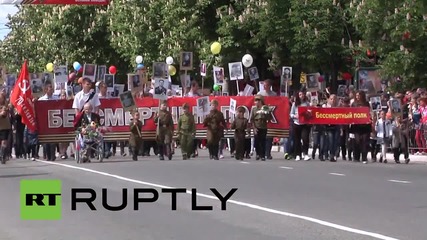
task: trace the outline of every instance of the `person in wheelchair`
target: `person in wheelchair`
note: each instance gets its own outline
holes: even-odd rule
[[[93,109],[92,105],[90,103],[86,103],[83,108],[82,112],[76,116],[76,121],[74,126],[77,128],[85,128],[95,124],[98,126],[100,125],[100,116],[92,111]],[[87,149],[85,156],[83,156],[83,162],[90,162],[90,161],[89,157],[94,158],[95,153],[92,148],[98,149],[95,143],[90,141],[85,141],[85,145],[89,145],[84,147]]]

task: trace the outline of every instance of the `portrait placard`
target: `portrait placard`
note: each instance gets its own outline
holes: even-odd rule
[[[230,102],[229,111],[230,113],[235,114],[236,112],[236,100],[231,98],[230,97]]]
[[[123,108],[125,112],[128,111],[132,111],[136,106],[135,101],[133,95],[131,91],[127,91],[119,95],[120,100]]]
[[[142,82],[140,78],[140,75],[136,74],[128,74],[128,90],[132,91],[133,92],[137,92],[141,90],[142,90],[143,86]]]
[[[381,97],[379,96],[372,96],[369,98],[370,100],[371,109],[374,111],[381,111],[382,107],[381,101]]]
[[[168,78],[169,75],[168,70],[168,65],[166,63],[162,62],[157,62],[153,63],[153,77],[154,79],[161,78],[161,79]]]
[[[63,83],[67,83],[68,81],[68,73],[67,66],[63,65],[59,66],[55,66],[54,73],[54,79],[56,84]]]
[[[244,79],[244,76],[242,62],[233,62],[228,64],[229,67],[230,81],[240,80]]]
[[[248,70],[250,81],[255,81],[259,79],[259,75],[257,67],[252,67],[248,69]]]
[[[97,66],[96,64],[84,64],[83,75],[83,77],[89,78],[92,82],[96,82]]]
[[[225,76],[224,75],[224,68],[215,66],[214,65],[213,70],[214,84],[219,85],[223,85]]]
[[[201,97],[197,99],[197,115],[198,117],[202,117],[208,115],[209,113],[209,97],[207,96],[205,97]]]
[[[317,74],[313,73],[314,74],[308,74],[306,75],[307,83],[306,81],[307,90],[312,91],[316,91],[320,90],[320,88],[318,80]]]
[[[100,81],[103,80],[104,80],[104,76],[106,75],[107,71],[107,66],[105,65],[101,65],[99,66],[98,66],[96,79]]]
[[[103,79],[105,83],[107,86],[108,90],[112,91],[114,87],[115,81],[115,75],[111,74],[104,74],[104,79]]]
[[[167,94],[169,87],[170,82],[169,81],[168,79],[155,79],[154,86],[154,93],[153,98],[163,100],[167,100]]]
[[[193,53],[191,52],[181,52],[180,55],[180,70],[193,70]]]

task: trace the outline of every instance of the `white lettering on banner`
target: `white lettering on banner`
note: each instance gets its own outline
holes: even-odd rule
[[[276,108],[276,106],[269,106],[270,108],[271,114],[271,118],[270,122],[273,123],[277,123],[277,120],[274,113]]]
[[[114,113],[112,108],[106,108],[103,110],[104,116],[104,121],[102,124],[107,127],[112,126],[124,126],[124,120],[122,116],[123,116],[123,109],[119,108],[115,109]]]
[[[51,128],[60,128],[62,125],[62,117],[60,116],[61,112],[61,110],[48,110],[48,127]]]
[[[48,113],[48,127],[51,128],[59,128],[64,127],[69,128],[73,127],[73,123],[75,116],[75,110],[71,109],[64,109],[62,110],[49,110]]]
[[[155,109],[159,108],[157,106],[154,110],[153,108],[143,107],[141,108],[138,109],[138,110],[140,114],[140,119],[144,125],[145,123],[145,121],[153,117]]]
[[[73,109],[64,109],[63,112],[63,127],[65,127],[69,128],[74,126],[73,122],[75,117],[75,110]]]
[[[108,127],[121,126],[127,126],[130,124],[132,117],[130,112],[124,112],[123,108],[117,108],[113,110],[113,108],[107,108],[103,109],[100,109],[99,114],[101,118],[101,125]],[[75,116],[75,109],[55,109],[53,110],[48,110],[48,128],[59,128],[63,127],[72,129]],[[159,107],[142,107],[138,109],[140,115],[140,119],[144,125],[146,121],[153,118]],[[178,118],[183,112],[181,107],[172,107],[170,108],[173,118],[174,124],[177,124]],[[226,118],[228,113],[230,118],[225,122],[232,122],[234,119],[234,114],[230,114],[229,113],[229,106],[221,106],[220,109]],[[271,123],[278,123],[274,113],[276,106],[270,106],[272,114],[272,118]],[[205,117],[199,117],[195,113],[194,117],[196,124],[202,124]],[[248,107],[243,106],[246,110],[245,117],[249,119],[255,107],[252,107],[249,112]],[[23,110],[31,122],[35,122],[34,118],[31,118],[30,114],[27,108],[24,105]],[[197,106],[193,106],[193,113],[197,110]]]

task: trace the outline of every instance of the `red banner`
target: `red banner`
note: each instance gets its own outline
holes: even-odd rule
[[[32,95],[31,87],[28,69],[27,60],[23,63],[20,74],[11,93],[10,101],[16,109],[19,114],[22,118],[22,123],[26,125],[30,130],[35,131],[37,130],[36,120],[32,103],[33,96]]]
[[[299,122],[303,124],[318,125],[339,125],[362,124],[368,124],[371,122],[370,115],[370,108],[366,107],[344,107],[330,108],[308,107],[298,107],[298,118]]]
[[[61,134],[70,133],[74,131],[73,122],[75,115],[75,111],[72,107],[72,100],[51,100],[49,101],[39,101],[35,103],[40,136],[56,135]],[[101,99],[101,106],[100,110],[101,124],[106,127],[110,127],[113,133],[128,133],[131,116],[129,112],[124,112],[121,102],[117,97],[112,99]],[[289,103],[287,97],[266,97],[266,104],[271,106],[273,116],[272,120],[269,124],[269,135],[282,137],[288,134],[289,126]],[[157,99],[149,98],[144,98],[135,100],[139,110],[143,126],[142,133],[147,135],[149,139],[156,131],[156,126],[153,119],[155,114],[158,110],[159,103]],[[196,98],[189,98],[169,98],[168,103],[169,109],[173,116],[174,123],[177,124],[178,117],[182,114],[182,104],[188,103],[194,114],[197,108]],[[234,115],[229,113],[230,97],[215,97],[219,103],[220,109],[230,124],[234,118]],[[245,115],[248,119],[254,105],[254,97],[231,97],[237,101],[237,106],[244,106],[247,110]],[[205,137],[205,129],[202,124],[204,118],[195,116],[196,125],[198,132],[200,138]]]
[[[30,4],[35,4],[54,5],[107,5],[109,4],[109,0],[3,0],[0,4],[1,5],[9,5]]]

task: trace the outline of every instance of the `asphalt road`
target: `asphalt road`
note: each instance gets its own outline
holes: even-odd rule
[[[275,160],[260,162],[253,160],[241,162],[227,158],[217,161],[207,159],[205,150],[200,152],[203,157],[182,162],[177,152],[172,161],[159,161],[156,157],[142,158],[136,163],[126,158],[109,159],[102,163],[77,164],[71,160],[57,161],[53,163],[39,161],[11,160],[0,167],[0,240],[99,240],[122,240],[211,239],[242,239],[246,240],[305,239],[327,240],[336,239],[425,239],[427,232],[425,225],[427,218],[427,164],[419,163],[406,165],[388,164],[364,164],[339,161],[335,163],[314,161],[306,162]],[[62,179],[62,219],[57,221],[25,221],[20,219],[20,179]],[[138,212],[133,210],[133,194],[128,192],[129,204],[125,210],[118,212],[110,212],[102,208],[100,196],[102,187],[108,189],[108,203],[118,206],[121,202],[121,190],[126,187],[130,192],[135,188],[163,188],[167,187],[196,188],[200,194],[197,198],[197,205],[213,205],[213,211],[191,211],[192,194],[179,194],[177,198],[178,211],[171,211],[171,194],[161,193],[156,203],[140,203]],[[94,188],[99,196],[95,202],[98,211],[93,211],[83,205],[78,205],[77,211],[71,211],[70,188]],[[227,204],[227,209],[222,212],[220,203],[209,188],[215,188],[224,195],[233,188],[238,188]]]

